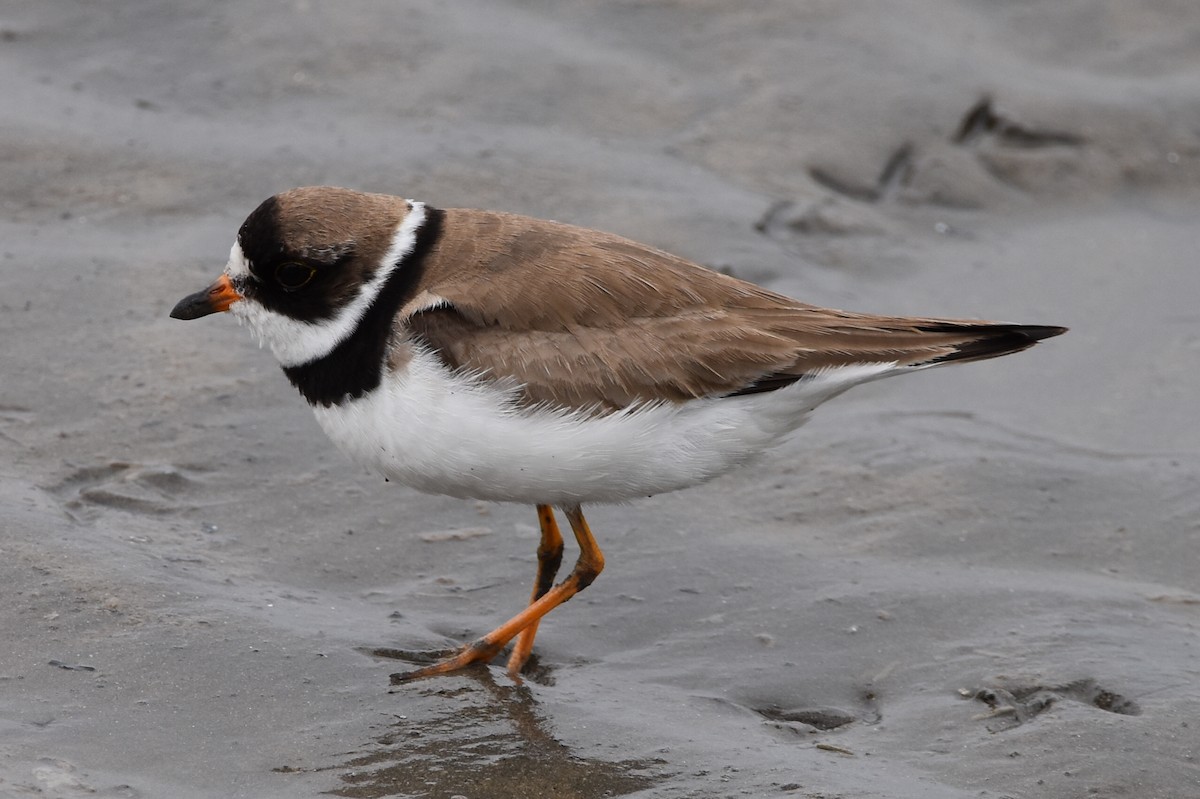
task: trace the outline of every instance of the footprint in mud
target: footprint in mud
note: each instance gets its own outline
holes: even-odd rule
[[[966,690],[965,694],[987,705],[992,711],[977,718],[985,720],[1000,720],[988,725],[989,731],[994,732],[1019,726],[1032,720],[1058,703],[1065,700],[1093,706],[1101,710],[1122,715],[1141,715],[1141,710],[1137,703],[1121,695],[1103,688],[1094,679],[1086,678],[1058,686],[1046,686],[1039,683],[1012,683],[1000,686],[982,688],[972,693]]]
[[[841,730],[857,722],[870,725],[878,723],[882,718],[877,695],[872,687],[859,691],[858,706],[853,709],[803,703],[761,702],[742,705],[723,699],[716,700],[724,704],[728,704],[761,717],[769,728],[786,733],[789,738],[798,735],[808,735]]]
[[[844,197],[828,196],[816,202],[802,206],[790,200],[777,201],[768,207],[754,225],[757,232],[777,242],[787,245],[802,237],[827,237],[876,236],[885,233],[888,228],[887,222],[881,217],[878,211],[860,202],[850,202]],[[853,195],[860,190],[852,186],[843,186],[839,193]],[[837,182],[832,176],[821,173],[822,177],[818,181],[828,183]]]
[[[957,132],[951,139],[953,144],[970,149],[980,166],[993,178],[1002,183],[1027,191],[1049,188],[1082,171],[1086,140],[1083,136],[1068,131],[1039,128],[1020,124],[997,112],[990,97],[984,96],[961,119]]]
[[[787,729],[798,733],[835,730],[859,720],[855,715],[842,709],[827,707],[801,707],[785,709],[777,706],[760,707],[751,709],[781,729]]]
[[[791,202],[774,203],[754,226],[759,232],[776,238],[789,235],[872,233],[881,231],[879,219],[870,216],[865,207],[899,201],[909,205],[929,205],[951,208],[977,208],[990,195],[984,183],[996,182],[1028,191],[1054,188],[1073,175],[1085,176],[1084,161],[1088,154],[1087,139],[1074,132],[1022,124],[999,112],[991,96],[983,96],[962,115],[947,147],[944,141],[899,142],[890,153],[872,179],[848,175],[835,166],[811,165],[808,171],[812,180],[831,193],[831,198],[794,214]],[[974,177],[975,170],[961,168],[964,161],[974,161],[983,172]]]
[[[12,427],[26,427],[34,417],[33,411],[29,407],[4,403],[0,403],[0,440],[23,448],[24,446],[18,437],[9,434],[5,428]]]
[[[180,512],[189,509],[189,505],[180,502],[180,498],[194,489],[197,482],[183,468],[168,464],[150,465],[115,461],[100,465],[76,467],[61,480],[47,489],[58,498],[69,515],[76,520],[91,518],[106,509],[157,515]]]
[[[860,202],[874,203],[888,200],[910,183],[916,170],[915,149],[911,143],[905,142],[892,151],[873,183],[869,184],[862,184],[837,176],[830,171],[818,166],[811,167],[809,171],[810,177],[819,184],[833,192]]]
[[[36,765],[31,768],[30,773],[34,784],[29,786],[31,795],[44,795],[67,798],[72,797],[110,797],[114,799],[137,799],[143,794],[128,785],[119,785],[104,789],[98,788],[90,782],[86,773],[82,773],[73,763],[59,758],[44,757],[39,759]]]
[[[955,144],[964,145],[977,144],[989,136],[1004,146],[1032,149],[1058,146],[1077,147],[1086,143],[1083,137],[1069,132],[1034,128],[1021,125],[999,114],[994,110],[992,97],[984,96],[968,110],[961,120],[958,130],[952,139]]]

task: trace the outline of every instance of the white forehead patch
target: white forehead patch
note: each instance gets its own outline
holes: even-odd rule
[[[394,233],[391,244],[371,278],[360,286],[358,296],[338,310],[334,317],[316,322],[300,321],[268,309],[252,299],[241,300],[230,306],[230,313],[251,328],[262,344],[267,344],[283,368],[297,366],[314,361],[328,354],[352,333],[367,310],[376,299],[387,279],[414,249],[418,232],[426,217],[424,203],[410,202],[411,210]],[[225,272],[232,278],[247,279],[250,274],[249,265],[240,244],[235,242]]]
[[[230,252],[230,256],[224,271],[230,278],[243,277],[248,277],[250,273],[248,261],[243,251],[239,241],[235,241]]]

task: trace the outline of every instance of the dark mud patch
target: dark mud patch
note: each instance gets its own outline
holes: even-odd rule
[[[579,756],[549,733],[549,724],[526,687],[497,685],[483,669],[464,672],[465,686],[425,688],[430,714],[400,718],[376,738],[369,752],[357,754],[329,770],[339,771],[342,785],[327,792],[331,795],[349,797],[419,796],[437,799],[464,796],[498,799],[580,799],[603,796],[618,797],[654,786],[664,776],[657,773],[664,761],[607,761]],[[285,767],[276,770],[285,773],[292,770]]]
[[[55,659],[49,660],[47,665],[70,671],[75,671],[94,672],[98,670],[95,666],[84,664],[71,664]]]

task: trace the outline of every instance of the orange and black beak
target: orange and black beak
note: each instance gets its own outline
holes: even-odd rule
[[[208,288],[190,295],[179,301],[170,313],[171,318],[189,320],[228,310],[233,303],[242,299],[242,295],[234,287],[228,275],[223,275]]]

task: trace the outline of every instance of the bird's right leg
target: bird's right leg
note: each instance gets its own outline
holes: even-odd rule
[[[564,509],[580,550],[580,555],[570,575],[514,617],[487,634],[462,648],[454,655],[425,667],[411,671],[391,675],[391,684],[400,684],[421,678],[451,673],[474,663],[488,661],[524,629],[537,622],[546,614],[588,586],[604,568],[605,559],[579,507],[574,506]]]
[[[534,603],[550,590],[561,563],[563,552],[563,539],[555,518],[552,505],[537,505],[541,539],[537,552],[538,567],[530,604]],[[531,652],[540,621],[534,621],[519,634],[507,664],[507,669],[510,675],[519,675]]]

